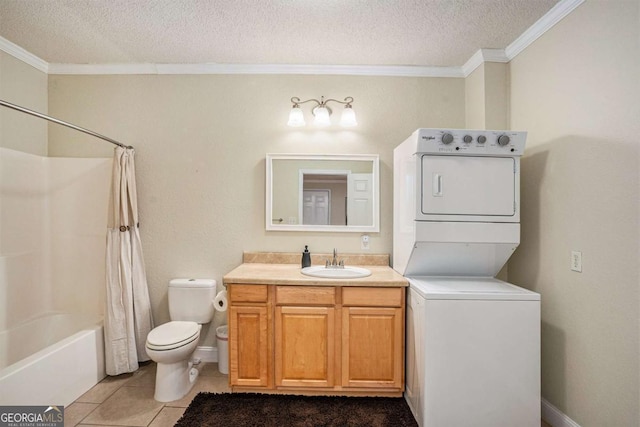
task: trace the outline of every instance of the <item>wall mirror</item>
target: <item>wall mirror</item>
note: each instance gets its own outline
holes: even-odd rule
[[[266,154],[266,230],[297,231],[366,232],[379,232],[379,155],[328,155],[306,154]]]

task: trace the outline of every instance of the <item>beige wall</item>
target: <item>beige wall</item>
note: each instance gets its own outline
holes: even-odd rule
[[[484,63],[473,71],[465,80],[465,127],[469,129],[485,129],[485,82]]]
[[[243,251],[302,251],[306,243],[312,253],[329,252],[335,247],[341,252],[360,252],[360,235],[352,233],[265,232],[265,153],[355,153],[380,155],[381,232],[371,234],[371,253],[388,253],[392,252],[392,149],[419,127],[464,127],[464,79],[319,76],[186,75],[138,76],[71,76],[51,75],[49,81],[50,113],[136,147],[142,237],[154,316],[158,322],[168,321],[167,282],[172,277],[210,277],[221,281],[223,275],[241,263]],[[323,131],[311,126],[300,129],[286,126],[292,96],[316,99],[322,95],[339,99],[352,95],[359,123],[356,129],[343,130],[335,125]],[[50,131],[50,153],[54,156],[104,156],[112,153],[110,145],[64,128],[52,127]],[[309,121],[310,109],[303,105]]]
[[[638,168],[640,141],[640,102],[639,1],[587,1],[514,59],[510,64],[511,92],[511,128],[529,130],[526,154],[522,161],[522,243],[509,264],[509,281],[542,293],[542,393],[546,399],[582,426],[640,426],[639,312],[640,288],[638,265],[639,219]],[[583,251],[583,273],[570,272],[570,251]]]
[[[509,112],[509,83],[508,64],[485,62],[476,68],[465,80],[465,126],[469,129],[507,129],[509,122],[508,118]]]
[[[508,64],[502,63],[492,63],[488,62],[483,64],[485,81],[485,129],[508,129],[509,123],[508,117],[509,115],[509,81]]]
[[[20,106],[46,114],[48,94],[47,89],[48,80],[46,74],[0,50],[0,99]],[[47,122],[43,120],[0,106],[0,147],[8,148],[33,154],[42,155],[47,155]]]

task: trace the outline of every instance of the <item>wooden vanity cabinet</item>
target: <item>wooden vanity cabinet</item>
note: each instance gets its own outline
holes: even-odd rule
[[[381,287],[246,285],[227,284],[230,297],[229,317],[230,383],[234,391],[249,391],[259,389],[281,392],[303,392],[307,394],[329,394],[334,393],[368,395],[400,395],[404,387],[404,303],[405,289],[401,287]]]
[[[229,309],[228,323],[229,327],[229,367],[230,383],[234,385],[252,387],[267,387],[269,383],[270,318],[268,304],[268,290],[267,285],[228,285]]]
[[[344,287],[342,298],[342,386],[347,387],[404,389],[404,288],[383,288],[375,289],[360,287]]]
[[[335,319],[336,315],[335,302],[336,287],[276,286],[275,303],[275,326],[274,330],[275,348],[275,387],[333,387],[335,383]]]

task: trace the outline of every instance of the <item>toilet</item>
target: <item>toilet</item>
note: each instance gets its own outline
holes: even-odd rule
[[[214,312],[213,301],[216,289],[216,281],[211,279],[172,279],[169,284],[168,293],[169,310],[171,321],[155,328],[148,334],[145,346],[147,355],[157,363],[156,383],[154,398],[160,402],[170,402],[184,397],[191,389],[198,375],[197,369],[193,368],[191,357],[198,345],[202,324],[208,323],[212,320]]]

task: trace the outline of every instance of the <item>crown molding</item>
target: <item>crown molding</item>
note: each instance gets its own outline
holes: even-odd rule
[[[509,58],[506,55],[504,49],[479,49],[461,68],[462,71],[465,78],[469,76],[475,69],[481,65],[486,62],[492,62],[505,63],[509,62]]]
[[[213,63],[205,64],[61,64],[51,63],[49,67],[49,74],[82,74],[86,75],[97,74],[249,74],[287,74],[310,75],[340,75],[373,76],[424,77],[450,77],[459,78],[464,77],[461,67],[432,67],[410,66],[379,66],[357,65],[306,65],[284,64],[217,64]]]
[[[390,66],[348,65],[306,65],[284,64],[165,64],[71,64],[49,63],[8,40],[0,37],[0,50],[5,52],[47,74],[70,75],[102,75],[215,74],[280,74],[325,75],[379,76],[402,77],[431,77],[466,78],[479,66],[485,62],[507,63],[514,58],[537,39],[585,1],[586,0],[561,0],[548,12],[508,46],[504,49],[480,49],[461,67]]]
[[[49,63],[49,74],[53,75],[58,74],[62,75],[66,74],[73,75],[125,75],[148,74],[158,74],[158,64],[147,63],[135,64],[137,63],[129,64],[71,64]]]
[[[0,36],[0,49],[6,53],[18,59],[42,72],[47,73],[49,72],[49,65],[47,62],[17,45],[6,39]]]
[[[584,2],[586,0],[561,0],[551,9],[508,46],[505,49],[506,56],[511,60],[541,36]]]

